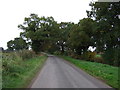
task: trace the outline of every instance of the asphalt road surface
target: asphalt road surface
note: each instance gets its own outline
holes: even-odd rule
[[[35,80],[31,86],[31,88],[111,88],[111,87],[93,77],[89,75],[85,72],[70,64],[62,59],[59,58],[55,56],[50,55],[48,58],[48,59],[40,72]]]

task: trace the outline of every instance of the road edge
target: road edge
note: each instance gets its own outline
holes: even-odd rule
[[[100,84],[103,84],[109,88],[115,89],[109,85],[104,81],[102,80],[98,77],[94,76],[90,74],[84,70],[76,66],[72,63],[62,58],[63,57],[55,56],[57,57],[64,61],[64,62],[68,64],[73,68],[77,70],[79,72],[84,72],[82,73],[88,77],[90,77],[93,79],[95,78],[96,80],[100,82]],[[88,79],[89,79],[90,78],[88,78]]]
[[[41,67],[39,67],[39,69],[37,73],[36,72],[34,76],[33,77],[33,78],[27,86],[26,88],[31,88],[31,87],[39,75],[42,69],[45,65],[48,58],[49,57],[47,57]]]

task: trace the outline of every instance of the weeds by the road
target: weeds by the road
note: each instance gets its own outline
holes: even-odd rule
[[[47,57],[45,56],[37,56],[30,51],[27,51],[23,53],[22,52],[18,53],[3,53],[3,57],[2,60],[3,64],[1,65],[3,65],[2,70],[3,68],[2,72],[3,72],[2,74],[3,78],[2,76],[3,80],[2,87],[5,88],[23,88],[27,86],[30,82],[31,80],[40,68],[45,61]]]
[[[70,57],[66,56],[63,56],[61,57],[68,61],[72,63],[78,67],[82,69],[92,75],[100,79],[101,79],[106,82],[106,83],[114,88],[118,88],[119,85],[118,84],[119,81],[118,76],[118,67],[116,67],[104,64],[93,62],[86,61],[74,59]]]

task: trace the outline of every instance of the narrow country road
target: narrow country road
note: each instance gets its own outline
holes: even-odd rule
[[[49,56],[48,59],[36,79],[31,86],[31,88],[110,88],[109,86],[93,77],[89,75],[85,72],[72,65],[68,63],[62,59],[59,58],[55,56]]]

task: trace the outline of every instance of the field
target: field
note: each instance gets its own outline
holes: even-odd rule
[[[86,61],[74,59],[70,57],[66,56],[60,56],[63,58],[68,61],[72,63],[76,66],[80,68],[88,73],[93,76],[103,81],[109,85],[114,88],[118,88],[118,80],[119,82],[118,75],[118,67],[116,67],[104,64],[93,62]]]
[[[2,76],[3,79],[3,83],[2,81],[3,86],[1,87],[6,88],[24,88],[28,86],[30,82],[33,78],[35,76],[35,72],[36,74],[42,66],[45,61],[47,57],[48,56],[40,55],[36,55],[31,52],[29,54],[29,51],[24,51],[24,55],[21,55],[23,54],[19,52],[19,54],[15,53],[3,53],[3,60],[2,58],[3,66],[3,71],[2,69],[3,75],[2,74],[3,78]],[[32,57],[30,56],[33,55]],[[23,58],[24,56],[24,60]],[[28,54],[25,54],[26,53]]]

